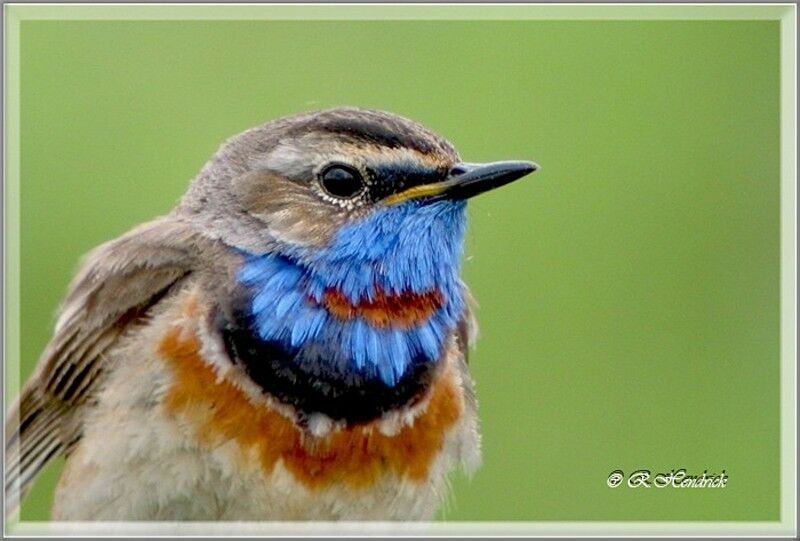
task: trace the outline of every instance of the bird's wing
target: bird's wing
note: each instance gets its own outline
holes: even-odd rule
[[[192,231],[178,221],[165,218],[142,225],[123,236],[99,247],[88,255],[82,269],[72,283],[61,309],[53,337],[43,353],[34,374],[27,382],[6,420],[6,514],[14,511],[35,477],[51,459],[68,451],[80,437],[80,407],[90,400],[101,375],[108,367],[106,353],[121,335],[130,329],[177,284],[192,272],[196,260]]]

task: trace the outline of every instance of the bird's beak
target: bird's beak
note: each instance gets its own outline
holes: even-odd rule
[[[403,191],[391,195],[384,200],[385,205],[393,205],[415,199],[426,198],[430,200],[450,199],[455,200],[464,200],[504,185],[534,172],[539,169],[538,165],[532,162],[522,161],[505,161],[483,164],[461,163],[451,168],[449,176],[443,181],[435,183],[414,186]]]

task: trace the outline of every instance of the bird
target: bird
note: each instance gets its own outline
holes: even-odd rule
[[[382,520],[431,520],[448,496],[448,477],[455,468],[474,473],[481,463],[481,442],[474,383],[469,370],[469,350],[476,337],[475,303],[461,275],[468,199],[536,172],[538,165],[530,161],[464,162],[450,142],[417,122],[392,113],[357,107],[337,107],[281,117],[228,138],[204,165],[170,213],[143,224],[89,252],[69,287],[59,312],[52,337],[6,419],[6,514],[14,513],[39,472],[57,456],[66,460],[55,491],[52,518],[65,521],[142,520]]]

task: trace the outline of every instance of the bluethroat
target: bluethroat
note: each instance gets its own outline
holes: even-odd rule
[[[52,338],[6,422],[6,512],[13,511],[41,469],[57,456],[67,457],[56,493],[53,516],[60,520],[416,520],[432,518],[445,494],[447,472],[458,466],[474,471],[480,460],[478,418],[466,353],[476,330],[468,289],[459,277],[468,198],[531,174],[538,166],[529,162],[464,163],[448,142],[417,123],[385,112],[341,107],[284,118],[246,131],[228,140],[203,167],[174,211],[93,250],[70,286]]]

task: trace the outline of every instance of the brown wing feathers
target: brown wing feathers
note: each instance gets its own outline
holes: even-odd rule
[[[12,408],[6,422],[6,514],[14,511],[35,477],[51,459],[68,451],[80,437],[80,408],[91,396],[107,361],[105,354],[124,332],[128,332],[179,282],[192,271],[194,247],[191,233],[178,223],[166,219],[146,224],[116,240],[102,246],[89,255],[83,269],[71,286],[62,310],[53,338],[40,359],[36,373],[25,386],[17,402]]]

